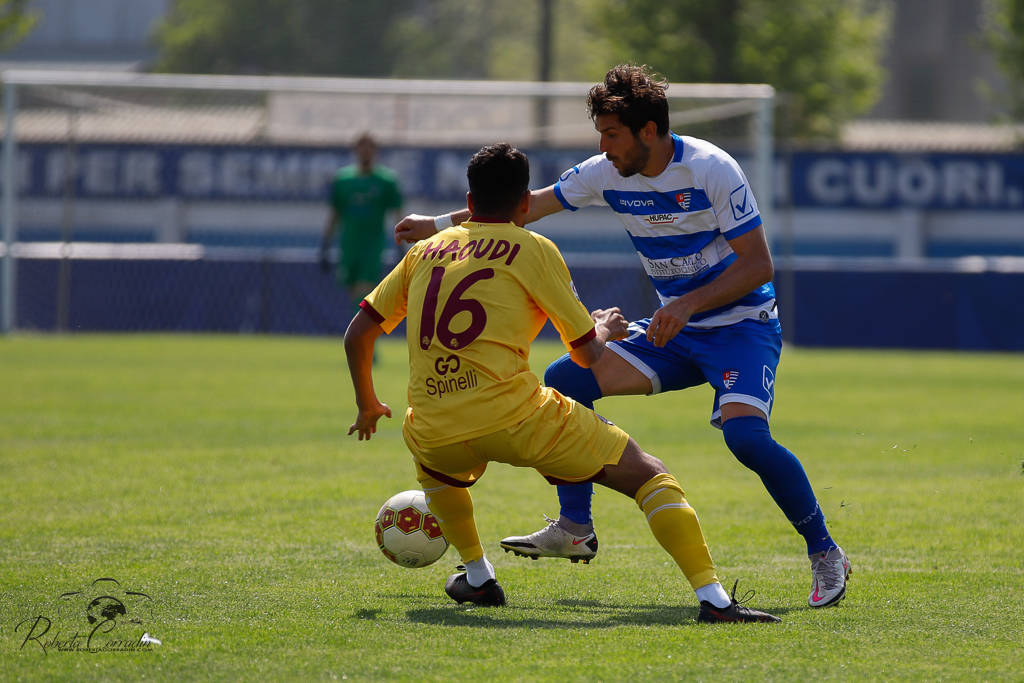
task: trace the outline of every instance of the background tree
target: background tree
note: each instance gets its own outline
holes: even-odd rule
[[[863,0],[788,0],[785,4],[772,0],[677,0],[669,3],[662,0],[608,0],[597,10],[598,22],[615,47],[621,61],[647,63],[675,82],[764,82],[773,85],[786,99],[789,132],[800,138],[834,138],[843,122],[868,110],[878,99],[884,72],[879,60],[889,15],[886,3]]]
[[[989,7],[987,41],[993,50],[999,65],[1007,79],[1009,87],[1005,97],[1010,115],[1017,121],[1024,120],[1024,0],[991,0]]]
[[[395,76],[433,78],[442,77],[489,78],[503,80],[533,80],[539,70],[540,0],[520,0],[516,2],[495,2],[491,0],[426,0],[418,4],[419,10],[397,19],[392,41],[398,53],[395,70]],[[552,5],[552,53],[551,76],[552,80],[589,81],[600,78],[614,61],[612,47],[595,20],[597,10],[607,0],[553,0]]]
[[[155,37],[160,51],[155,70],[194,73],[300,74],[372,76],[391,76],[397,54],[389,39],[395,21],[411,10],[415,3],[410,0],[390,0],[383,2],[328,0],[176,0],[166,18],[156,30]]]
[[[552,3],[553,52],[550,73],[554,80],[596,81],[615,62],[645,62],[674,82],[768,82],[786,96],[785,132],[804,138],[834,137],[844,121],[867,110],[878,98],[883,72],[880,62],[881,45],[888,17],[886,0],[672,0],[558,0]],[[155,36],[161,49],[157,70],[190,72],[315,74],[433,78],[483,78],[533,80],[539,68],[540,0],[501,2],[490,0],[225,0],[177,0]]]
[[[424,78],[487,78],[530,80],[536,75],[539,0],[509,3],[486,0],[388,0],[384,3],[355,0],[176,0],[154,35],[160,53],[155,70],[195,73],[273,73]],[[586,19],[603,0],[559,0],[553,3],[554,44],[555,52],[552,77],[557,80],[591,80],[602,75],[609,65],[610,46]]]
[[[24,11],[30,0],[0,0],[0,51],[5,51],[11,48],[27,35],[36,22],[37,18],[35,14]]]

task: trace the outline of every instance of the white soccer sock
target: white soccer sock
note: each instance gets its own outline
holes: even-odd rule
[[[718,608],[727,608],[732,602],[724,588],[720,583],[714,582],[696,589],[696,594],[699,601],[706,601]]]
[[[476,561],[466,563],[466,574],[468,583],[474,587],[479,587],[489,580],[497,578],[493,567],[486,557],[483,557]]]

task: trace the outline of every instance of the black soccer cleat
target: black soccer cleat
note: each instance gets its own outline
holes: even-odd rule
[[[449,597],[460,604],[468,602],[481,606],[504,606],[506,602],[504,591],[495,579],[490,579],[479,587],[474,587],[469,584],[465,573],[458,573],[450,576],[446,582],[445,591]]]
[[[745,607],[741,604],[753,596],[753,591],[748,592],[740,602],[735,599],[737,581],[734,585],[731,598],[731,604],[724,608],[719,608],[707,601],[701,601],[700,608],[697,618],[698,623],[726,623],[730,622],[743,623],[759,622],[764,623],[776,623],[781,622],[780,618],[765,612]]]

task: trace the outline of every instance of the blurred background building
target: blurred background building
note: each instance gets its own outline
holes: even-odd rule
[[[38,16],[37,23],[24,39],[6,54],[0,55],[0,63],[6,68],[18,67],[49,68],[99,68],[133,70],[143,69],[157,57],[157,47],[151,35],[156,23],[165,16],[172,0],[31,0],[27,9]]]
[[[988,93],[1004,92],[1008,86],[991,50],[985,44],[986,0],[901,0],[891,3],[891,15],[881,60],[886,74],[878,101],[863,118],[872,119],[989,123],[1006,112]],[[1,67],[98,68],[144,70],[156,61],[159,49],[152,32],[170,10],[174,0],[29,0],[27,9],[39,17],[35,27],[22,41],[0,56]],[[337,75],[346,75],[343,68]]]
[[[986,92],[1005,92],[1007,85],[992,53],[983,43],[985,0],[901,0],[894,3],[891,32],[886,41],[882,64],[887,74],[878,103],[868,112],[865,118],[922,121],[989,123],[1005,112]]]
[[[672,81],[771,82],[777,90],[771,167],[766,174],[756,168],[764,134],[755,103],[739,98],[674,100],[673,128],[717,142],[741,160],[770,219],[765,226],[779,266],[778,283],[791,341],[813,343],[1024,348],[1024,336],[989,314],[975,314],[955,336],[912,334],[922,316],[940,319],[949,306],[990,298],[991,281],[1017,272],[1024,248],[1024,127],[1015,115],[1017,85],[991,44],[997,11],[1020,0],[797,1],[785,11],[764,0],[728,3],[735,13],[723,22],[720,8],[694,1],[539,0],[511,4],[448,0],[398,0],[380,4],[318,0],[279,4],[229,0],[219,4],[230,19],[219,24],[203,3],[175,0],[26,0],[36,25],[0,57],[0,68],[134,73],[154,71],[224,73],[220,86],[154,89],[23,81],[18,87],[14,157],[5,174],[18,178],[11,213],[22,255],[14,326],[43,329],[203,329],[336,332],[338,324],[321,315],[279,324],[268,309],[313,296],[312,311],[333,293],[309,266],[323,225],[325,188],[335,169],[351,160],[351,141],[366,129],[382,140],[381,162],[400,173],[409,212],[438,213],[462,204],[465,159],[480,144],[502,136],[527,149],[534,161],[534,186],[549,185],[567,167],[593,153],[593,134],[582,103],[584,88],[616,60],[663,64]],[[596,298],[616,296],[636,271],[629,243],[612,215],[595,209],[553,216],[538,228],[556,240],[575,269],[590,269]],[[164,273],[133,291],[162,292],[174,280],[187,309],[204,313],[184,323],[179,306],[133,305],[149,317],[87,313],[81,302],[110,293],[87,288],[102,253],[122,277]],[[211,288],[183,278],[179,261],[153,263],[161,254],[185,262],[203,261],[213,279],[248,259],[242,321],[221,306],[186,305],[210,296]],[[832,291],[846,273],[885,311],[886,335],[841,321],[859,319],[814,298],[815,292]],[[914,306],[926,275],[938,282],[960,280],[968,270],[985,282],[943,286],[934,306],[909,317],[892,293],[893,281],[910,287],[905,304]],[[538,99],[512,83],[500,94],[483,81],[576,81],[582,89],[558,98]],[[402,83],[394,78],[481,78],[473,96],[432,96],[428,86]],[[775,45],[792,40],[776,70],[745,57],[737,45]],[[647,13],[679,37],[676,53],[650,52],[651,21],[630,20]],[[287,80],[287,75],[362,77],[340,95],[332,85]],[[281,75],[278,85],[245,92],[235,75]],[[641,282],[631,308],[640,316],[653,301]],[[70,257],[66,242],[91,255],[89,265]],[[131,253],[144,254],[150,269],[129,267]],[[457,47],[445,52],[436,43],[440,31]],[[91,253],[84,243],[114,245]],[[1021,288],[1019,273],[1007,286]],[[850,298],[850,311],[865,302]]]

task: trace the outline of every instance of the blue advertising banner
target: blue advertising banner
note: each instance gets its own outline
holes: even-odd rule
[[[104,144],[24,144],[19,146],[17,173],[21,197],[60,198],[70,192],[82,199],[154,199],[163,197],[215,201],[319,201],[326,197],[326,187],[338,168],[353,161],[349,149],[309,147]],[[795,208],[879,209],[903,207],[938,210],[977,210],[1014,211],[1024,209],[1024,154],[926,154],[800,152],[775,165],[782,172],[788,167],[790,182],[776,185],[788,189],[788,199]],[[398,147],[381,149],[380,162],[398,172],[406,196],[442,201],[462,201],[466,190],[465,165],[475,149]],[[561,172],[593,154],[595,150],[528,150],[535,188],[554,182]]]
[[[790,171],[793,207],[852,209],[867,209],[909,207],[938,210],[1024,210],[1024,155],[994,154],[915,154],[819,152],[793,154]]]
[[[163,197],[179,197],[186,200],[319,201],[326,198],[328,183],[340,167],[353,162],[351,150],[313,147],[283,147],[96,144],[69,145],[48,143],[19,145],[17,168],[20,196],[36,198],[59,198],[71,193],[81,199],[155,199]],[[465,168],[476,148],[385,148],[380,151],[379,162],[397,171],[405,195],[443,201],[464,200],[466,189]],[[529,152],[536,187],[553,182],[561,171],[589,155],[588,151],[573,152],[547,150]]]

